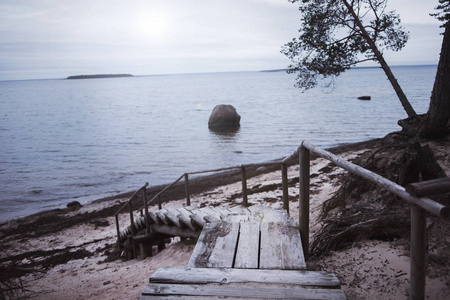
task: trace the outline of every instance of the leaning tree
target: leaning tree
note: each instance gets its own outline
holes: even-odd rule
[[[281,52],[294,62],[288,68],[288,73],[298,73],[296,86],[305,90],[316,86],[318,77],[326,78],[339,75],[353,66],[364,61],[375,61],[379,63],[386,74],[408,116],[413,118],[416,114],[383,56],[383,50],[400,51],[405,45],[410,35],[401,27],[399,15],[394,12],[386,10],[387,0],[287,0],[293,3],[298,3],[302,17],[299,37],[284,45]]]
[[[450,116],[450,31],[449,27],[450,11],[450,0],[439,0],[440,4],[435,8],[442,11],[431,15],[438,17],[436,18],[445,23],[442,25],[445,29],[437,72],[431,96],[429,109],[424,120],[421,132],[420,132],[422,136],[430,138],[439,138],[445,135],[449,132],[448,128],[448,124]]]
[[[354,162],[399,184],[404,186],[412,182],[446,176],[434,157],[430,147],[420,145],[419,130],[425,137],[440,136],[445,133],[450,114],[450,81],[449,70],[450,66],[449,47],[449,23],[447,22],[437,75],[431,98],[429,110],[424,120],[416,114],[396,80],[383,57],[383,51],[388,50],[399,51],[404,47],[408,39],[408,33],[401,27],[399,15],[392,11],[387,11],[387,0],[288,0],[293,3],[298,3],[302,17],[299,37],[284,45],[282,51],[293,63],[289,66],[288,73],[298,73],[296,86],[305,89],[316,86],[319,78],[337,76],[362,61],[376,61],[381,65],[398,96],[408,116],[407,120],[400,120],[399,124],[406,130],[402,132],[388,135],[381,146],[358,157]],[[310,253],[317,255],[352,243],[356,240],[367,238],[391,238],[405,234],[409,228],[409,212],[403,203],[391,194],[352,175],[347,175],[335,195],[324,203],[322,213],[323,227],[315,236]],[[448,21],[450,0],[440,0],[440,4],[437,8],[445,11],[436,15],[444,21]]]

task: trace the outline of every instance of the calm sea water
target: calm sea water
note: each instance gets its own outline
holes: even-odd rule
[[[303,93],[294,87],[295,76],[280,72],[271,73],[263,72],[204,74],[79,80],[0,81],[0,221],[63,205],[76,199],[82,203],[102,197],[137,189],[147,181],[152,185],[168,183],[187,171],[195,171],[269,160],[290,155],[305,138],[323,147],[381,137],[398,128],[396,120],[407,117],[381,68],[352,69],[337,79],[333,89],[323,86]],[[435,66],[397,67],[392,69],[417,113],[426,113],[436,70]],[[241,116],[241,127],[237,132],[225,135],[216,134],[208,129],[208,118],[214,106],[219,104],[232,104]],[[358,101],[357,96],[372,95],[372,101]]]

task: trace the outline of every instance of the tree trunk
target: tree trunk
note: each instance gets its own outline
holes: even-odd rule
[[[392,72],[390,68],[384,59],[384,58],[378,49],[376,45],[370,37],[363,25],[356,14],[352,6],[345,0],[343,2],[351,14],[360,30],[363,36],[368,43],[375,55],[382,68],[387,76],[397,95],[402,105],[408,116],[409,117],[413,117],[417,115],[407,98],[397,81]]]
[[[450,46],[449,48],[450,40],[450,22],[447,22],[443,39],[438,67],[434,85],[431,97],[429,109],[421,133],[422,136],[430,138],[438,138],[447,134],[447,125],[450,115]]]

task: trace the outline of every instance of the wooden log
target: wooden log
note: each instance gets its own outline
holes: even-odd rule
[[[302,240],[302,246],[304,253],[305,259],[308,260],[309,258],[309,211],[310,201],[309,197],[310,189],[310,150],[303,146],[305,142],[303,142],[299,153],[299,167],[300,171],[299,178],[299,218],[300,232]]]
[[[450,193],[450,178],[446,177],[447,178],[441,178],[433,180],[429,180],[420,182],[412,183],[406,186],[406,191],[415,197],[419,197],[435,195],[446,193]]]
[[[122,248],[122,242],[120,230],[119,225],[119,221],[117,213],[115,216],[116,227],[117,235],[117,241],[119,248]]]
[[[301,144],[306,148],[320,156],[329,160],[350,172],[360,176],[382,187],[410,203],[419,206],[437,216],[444,217],[450,216],[450,208],[447,207],[431,199],[423,197],[421,198],[415,197],[406,192],[405,188],[375,173],[346,161],[343,159],[325,150],[319,148],[306,141]]]
[[[289,201],[288,182],[288,172],[287,165],[288,164],[285,163],[281,164],[282,181],[283,199],[283,207],[287,212],[289,215]]]
[[[182,223],[191,229],[195,231],[197,229],[195,228],[200,228],[202,227],[195,227],[193,223],[192,224],[192,219],[190,218],[191,212],[187,210],[184,208],[179,208],[177,209],[179,213],[177,216],[180,221],[180,223]]]
[[[240,222],[240,229],[239,238],[235,261],[234,268],[249,269],[258,269],[259,267],[260,228],[260,222]]]
[[[176,208],[167,208],[165,214],[168,221],[172,224],[179,228],[183,227],[178,217],[176,216],[180,213],[179,212]]]
[[[189,182],[188,173],[186,173],[184,174],[185,186],[186,196],[187,206],[190,206],[190,199]]]
[[[161,267],[150,277],[149,282],[156,283],[171,283],[194,284],[220,283],[224,284],[237,283],[255,283],[278,284],[297,285],[304,286],[317,287],[340,288],[340,283],[337,277],[333,274],[321,271],[293,270],[276,270],[254,269],[208,268]]]
[[[149,213],[148,213],[150,218],[153,222],[154,223],[159,224],[163,222],[159,220],[155,212],[151,211],[149,211]]]
[[[147,193],[146,188],[148,185],[148,183],[146,183],[142,189],[143,199],[144,204],[145,220],[145,228],[146,234],[149,234],[150,230],[149,232],[150,222],[148,212],[149,212],[148,207]]]
[[[155,211],[155,213],[159,221],[157,224],[163,224],[168,225],[170,224],[168,220],[167,219],[165,214],[167,210],[163,209],[162,209],[158,211]]]
[[[234,285],[235,284],[221,285],[195,285],[147,283],[142,293],[144,295],[155,295],[160,296],[164,295],[205,296],[230,297],[234,299],[247,299],[252,298],[275,299],[347,299],[342,290],[336,289],[312,289],[296,286],[267,286],[263,284],[256,286]]]
[[[244,165],[242,166],[241,167],[242,183],[242,187],[243,205],[246,207],[248,207],[248,203],[247,188],[247,180],[246,169]]]
[[[204,218],[198,215],[199,214],[193,213],[195,214],[191,214],[190,217],[193,223],[197,225],[199,227],[203,228],[205,225],[207,223],[207,221],[203,219]],[[208,222],[209,224],[210,223],[212,222]]]
[[[426,226],[426,213],[422,208],[415,206],[411,206],[411,233],[410,278],[410,300],[423,300],[425,297],[425,287],[427,263],[427,249]]]

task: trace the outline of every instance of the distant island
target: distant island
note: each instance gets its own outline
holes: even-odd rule
[[[276,69],[272,70],[262,70],[259,72],[281,72],[289,70],[287,69]]]
[[[67,77],[67,79],[86,79],[103,78],[109,78],[128,77],[133,77],[133,75],[129,74],[95,74],[93,75],[76,75]]]

